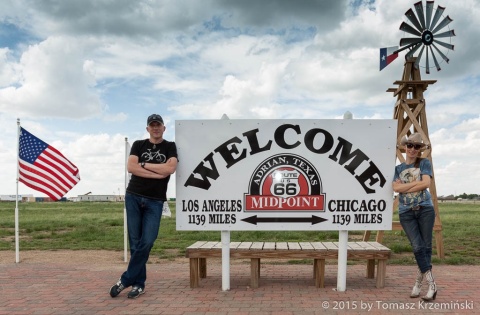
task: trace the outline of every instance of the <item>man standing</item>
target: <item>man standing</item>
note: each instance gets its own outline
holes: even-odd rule
[[[111,297],[116,297],[124,289],[131,286],[132,290],[128,294],[128,298],[136,298],[145,293],[146,267],[150,252],[158,235],[163,206],[167,199],[166,193],[170,175],[174,173],[178,164],[176,145],[162,138],[166,128],[161,115],[153,114],[148,117],[146,129],[150,135],[149,139],[135,141],[132,146],[127,164],[127,169],[132,175],[126,191],[125,199],[129,240],[131,257],[127,269],[122,275],[116,284],[111,287],[110,292]]]

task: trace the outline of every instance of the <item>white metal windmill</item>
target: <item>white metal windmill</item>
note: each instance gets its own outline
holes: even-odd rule
[[[414,4],[415,11],[410,8],[405,14],[408,20],[411,24],[403,21],[399,29],[415,37],[409,37],[401,38],[399,45],[401,48],[396,51],[396,53],[407,49],[411,49],[404,57],[408,60],[413,57],[416,57],[415,65],[416,69],[420,66],[426,69],[426,73],[429,74],[431,68],[435,67],[439,71],[442,69],[436,55],[437,53],[446,63],[450,62],[447,56],[449,50],[454,50],[454,45],[451,44],[451,37],[455,35],[454,29],[450,30],[448,25],[453,21],[448,15],[444,17],[443,14],[446,8],[439,5],[434,10],[434,1],[426,1],[425,10],[422,1],[420,1]],[[434,66],[430,61],[430,56],[432,57]],[[425,59],[422,58],[425,52]],[[444,41],[448,38],[448,42]],[[448,30],[444,29],[448,27]]]

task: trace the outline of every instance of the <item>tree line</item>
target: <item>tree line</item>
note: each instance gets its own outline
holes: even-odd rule
[[[480,200],[480,195],[476,194],[468,194],[464,193],[456,196],[452,194],[452,195],[438,197],[439,200],[455,200],[459,199],[466,200]]]

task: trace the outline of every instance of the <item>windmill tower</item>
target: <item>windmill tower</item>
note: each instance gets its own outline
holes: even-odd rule
[[[453,30],[444,31],[444,28],[448,26],[452,20],[449,16],[442,18],[445,8],[438,5],[433,15],[435,1],[427,1],[424,11],[422,0],[414,4],[415,12],[410,8],[405,15],[412,25],[403,22],[399,29],[415,37],[401,38],[400,43],[401,48],[392,53],[395,54],[406,49],[410,49],[405,58],[404,68],[402,79],[394,82],[397,87],[388,89],[387,92],[392,92],[397,99],[394,108],[393,118],[397,120],[397,142],[396,157],[401,162],[405,162],[404,153],[404,148],[398,145],[403,137],[418,131],[427,147],[420,157],[430,159],[433,174],[432,146],[429,137],[426,110],[426,101],[423,95],[429,85],[436,83],[436,80],[421,80],[420,67],[426,68],[425,72],[429,75],[431,66],[429,55],[433,58],[433,63],[437,71],[441,70],[440,63],[444,60],[447,64],[450,60],[442,50],[454,50],[453,44],[442,41],[446,38],[450,39],[455,34]],[[434,175],[429,187],[436,215],[434,227],[437,254],[440,258],[444,258],[444,251],[441,219],[439,211],[435,180]],[[399,222],[393,222],[392,230],[403,230]],[[381,242],[384,233],[380,230],[377,234],[377,241]],[[363,239],[368,239],[371,231],[366,231]],[[398,206],[397,198],[394,203],[394,211]],[[421,62],[425,51],[425,60]],[[438,54],[441,58],[439,63],[437,58]]]
[[[427,89],[429,85],[434,84],[437,80],[422,80],[419,69],[415,67],[415,63],[418,59],[414,57],[405,62],[402,79],[394,82],[399,87],[387,89],[387,92],[393,92],[393,96],[397,98],[394,108],[393,118],[397,120],[397,144],[399,144],[402,138],[416,132],[420,133],[424,142],[427,146],[421,157],[429,159],[432,165],[433,178],[431,180],[429,189],[434,207],[436,215],[434,227],[437,254],[440,258],[444,258],[444,249],[443,242],[442,225],[439,211],[434,172],[434,166],[432,158],[432,148],[429,136],[426,111],[426,101],[424,97],[424,93]],[[405,162],[403,146],[397,145],[396,154],[397,159],[401,162]],[[399,222],[393,222],[392,227],[393,230],[403,230]],[[398,208],[398,200],[396,199],[394,204],[394,208]]]

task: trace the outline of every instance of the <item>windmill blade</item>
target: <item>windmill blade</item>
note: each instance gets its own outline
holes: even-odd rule
[[[438,71],[442,70],[440,66],[443,61],[449,63],[448,50],[454,50],[454,45],[451,44],[451,37],[456,36],[455,31],[448,26],[453,20],[448,16],[444,15],[445,8],[439,5],[435,7],[435,0],[426,0],[425,7],[422,0],[416,0],[414,6],[405,13],[407,20],[401,23],[400,28],[404,33],[408,33],[407,37],[401,38],[399,43],[400,49],[395,50],[395,53],[406,50],[405,60],[414,61],[414,66],[417,70],[421,65],[426,68],[426,73],[429,74],[435,66]]]
[[[433,51],[432,46],[430,46],[430,51],[434,61],[435,65],[437,69],[437,71],[440,71],[441,69],[435,55]]]
[[[414,6],[417,13],[417,15],[420,21],[420,23],[422,27],[422,31],[425,30],[425,21],[424,17],[423,6],[422,1],[420,1],[416,3],[415,2]]]
[[[414,65],[417,70],[419,68],[419,64],[425,47],[425,45],[422,45],[422,49],[420,51],[419,55],[418,55]]]
[[[412,9],[409,9],[405,14],[405,15],[410,21],[417,29],[419,32],[423,32],[423,30],[415,15],[415,14]]]
[[[427,1],[426,8],[426,28],[429,29],[430,29],[430,26],[433,9],[434,5],[434,1]]]
[[[434,28],[436,24],[442,15],[445,9],[445,7],[437,6],[436,12],[432,22],[430,26],[430,29]]]
[[[413,49],[407,53],[405,57],[407,60],[413,57],[413,54],[417,51],[420,46],[423,46],[422,43],[417,43],[415,47],[413,47]]]
[[[420,37],[422,36],[422,34],[407,23],[403,21],[400,27],[400,31],[401,30],[405,32],[409,33],[413,35],[416,35]]]
[[[399,46],[404,46],[406,45],[420,43],[422,41],[421,38],[401,38]]]
[[[453,50],[454,50],[454,45],[453,45],[443,42],[434,39],[434,42],[448,49]]]
[[[437,34],[434,35],[434,39],[435,38],[449,37],[456,36],[453,29],[449,31],[443,33]]]
[[[448,16],[444,18],[432,32],[434,34],[441,29],[453,21],[449,16]]]
[[[431,46],[433,46],[440,55],[444,61],[446,61],[448,64],[449,60],[446,55],[443,54],[433,42]]]
[[[426,53],[426,74],[429,74],[430,73],[429,68],[429,52],[428,54],[429,50],[427,46]]]

